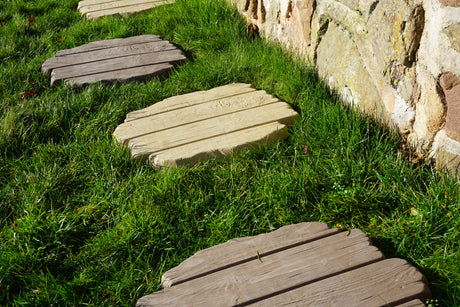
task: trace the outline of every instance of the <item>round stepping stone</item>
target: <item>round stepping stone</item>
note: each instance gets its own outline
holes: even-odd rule
[[[78,11],[89,19],[94,19],[99,17],[118,14],[123,15],[128,15],[153,8],[154,7],[166,4],[174,3],[174,0],[85,0],[79,2],[78,7]]]
[[[159,36],[153,35],[143,35],[128,38],[107,40],[92,42],[81,46],[56,52],[55,57],[48,59],[42,66],[42,71],[51,76],[51,87],[58,81],[64,80],[71,84],[82,85],[94,82],[101,81],[105,82],[118,80],[122,82],[135,79],[144,79],[150,76],[159,76],[167,73],[177,64],[186,59],[184,53],[168,41],[161,40]]]
[[[423,302],[431,295],[424,276],[407,261],[397,258],[386,259],[380,250],[373,246],[365,233],[358,229],[343,232],[329,228],[325,223],[312,222],[285,226],[275,231],[251,237],[233,239],[227,242],[198,252],[177,266],[164,273],[162,277],[163,290],[138,299],[137,306],[213,306],[218,302],[219,306],[368,306],[393,306],[406,307],[425,306]]]
[[[133,158],[149,159],[150,164],[155,167],[168,166],[176,166],[211,158],[222,158],[231,155],[235,150],[248,147],[258,147],[288,136],[287,125],[292,124],[301,117],[287,104],[261,90],[255,90],[248,84],[231,84],[209,90],[191,93],[166,99],[144,109],[129,113],[124,123],[118,126],[114,133],[114,137],[120,142],[131,148]]]

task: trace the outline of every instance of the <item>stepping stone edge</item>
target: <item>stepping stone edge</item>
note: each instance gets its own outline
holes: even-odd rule
[[[196,92],[168,98],[144,109],[132,112],[128,114],[124,123],[118,126],[114,132],[114,136],[117,141],[130,147],[133,158],[148,160],[153,167],[173,167],[211,159],[218,159],[228,157],[234,152],[247,148],[253,149],[262,147],[288,137],[288,126],[293,124],[300,119],[300,115],[287,104],[261,90],[255,90],[248,84],[239,83],[226,85],[206,91]]]
[[[158,77],[167,75],[173,68],[186,60],[185,54],[170,42],[161,40],[158,35],[142,35],[133,37],[100,41],[93,42],[70,49],[58,51],[53,58],[49,59],[42,64],[42,71],[46,74],[51,76],[51,86],[62,80],[69,84],[83,86],[95,82],[125,82],[135,80],[142,80],[154,76]]]

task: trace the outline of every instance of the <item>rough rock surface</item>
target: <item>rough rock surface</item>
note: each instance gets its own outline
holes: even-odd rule
[[[458,52],[460,52],[460,24],[455,24],[445,28],[442,32],[443,34],[447,36],[450,42],[451,46],[451,48]]]
[[[440,82],[441,86],[444,92],[447,105],[447,112],[445,129],[448,136],[457,141],[460,141],[460,82],[460,78],[456,76],[451,72],[445,72],[441,75]]]
[[[265,37],[280,42],[316,65],[319,74],[332,89],[341,95],[344,100],[398,128],[421,154],[429,153],[434,157],[444,152],[460,157],[460,147],[456,149],[450,141],[456,142],[460,140],[460,98],[460,88],[454,80],[460,80],[460,0],[236,0],[228,0],[234,4],[250,23],[254,23]],[[460,164],[443,162],[454,159],[437,159],[438,166],[456,173]]]
[[[384,110],[381,108],[382,102],[377,90],[372,81],[372,78],[366,69],[365,69],[358,50],[351,39],[345,34],[345,30],[334,24],[330,24],[318,47],[317,58],[316,60],[320,77],[324,78],[329,86],[338,92],[344,100],[351,104],[358,105],[366,112],[383,114]],[[343,74],[338,72],[348,72]]]
[[[460,6],[460,0],[441,0],[439,1],[442,5],[447,6]]]

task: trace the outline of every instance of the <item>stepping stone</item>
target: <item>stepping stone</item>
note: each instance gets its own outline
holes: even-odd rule
[[[142,35],[133,37],[92,42],[81,46],[70,49],[58,51],[53,58],[48,59],[42,66],[42,71],[51,76],[51,87],[57,82],[63,80],[71,84],[78,85],[84,85],[89,83],[101,81],[102,82],[118,81],[123,82],[130,80],[140,80],[152,76],[159,76],[167,74],[173,67],[186,59],[184,53],[170,42],[161,40],[159,36],[153,35]]]
[[[129,146],[132,151],[133,158],[149,159],[150,164],[155,167],[168,166],[176,166],[212,158],[219,158],[228,157],[236,150],[249,147],[259,147],[287,137],[287,127],[301,117],[287,104],[261,90],[255,90],[248,84],[231,84],[209,90],[168,98],[144,109],[129,113],[124,123],[118,126],[113,135],[119,142]]]
[[[134,13],[150,9],[154,7],[172,3],[175,1],[173,0],[85,0],[79,2],[78,6],[78,10],[89,19],[93,19],[104,16],[119,14],[128,16]]]
[[[249,305],[266,306],[296,305],[295,306],[423,306],[423,302],[430,297],[430,292],[423,275],[406,261],[398,258],[386,259],[376,247],[372,246],[368,237],[360,229],[354,229],[348,232],[341,232],[336,229],[330,229],[326,224],[314,222],[285,226],[273,232],[252,237],[238,238],[216,246],[200,251],[163,275],[162,280],[163,290],[138,299],[137,306],[245,306]]]

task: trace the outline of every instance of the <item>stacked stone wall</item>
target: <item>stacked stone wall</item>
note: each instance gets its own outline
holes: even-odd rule
[[[264,36],[280,42],[314,64],[321,78],[347,102],[359,106],[363,111],[386,121],[397,128],[420,153],[434,157],[438,167],[447,169],[456,174],[460,174],[460,0],[234,0],[230,0],[250,22],[256,25]]]

